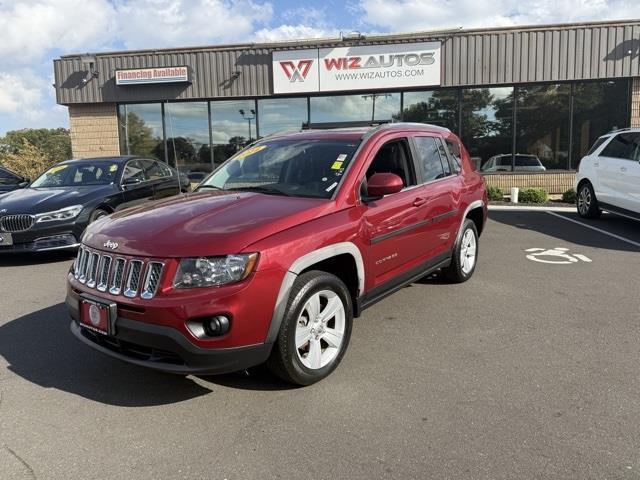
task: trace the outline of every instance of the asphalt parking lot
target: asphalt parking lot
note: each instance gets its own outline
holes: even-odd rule
[[[411,285],[368,310],[362,318],[356,320],[350,348],[340,368],[326,380],[308,388],[291,389],[262,370],[208,378],[168,376],[106,358],[78,342],[70,333],[63,303],[65,273],[72,259],[66,256],[0,258],[0,478],[131,479],[375,478],[494,479],[640,479],[640,308],[638,274],[640,263],[640,224],[608,216],[593,222],[580,221],[575,214],[517,211],[494,211],[480,243],[480,260],[473,280],[461,285],[446,285],[436,275]]]

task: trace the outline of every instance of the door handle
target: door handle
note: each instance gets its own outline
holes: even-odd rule
[[[428,199],[427,198],[419,197],[413,201],[413,206],[417,207],[422,205],[426,203]]]

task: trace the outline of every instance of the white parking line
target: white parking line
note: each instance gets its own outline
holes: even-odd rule
[[[592,226],[581,222],[571,218],[566,217],[557,213],[550,211],[545,212],[549,214],[562,219],[582,226],[619,240],[635,246],[640,248],[640,243],[634,241],[629,239],[607,231]]]

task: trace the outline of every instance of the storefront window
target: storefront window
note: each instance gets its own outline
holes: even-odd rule
[[[258,100],[258,123],[259,135],[262,137],[279,131],[301,129],[308,121],[307,98],[274,98],[268,99]]]
[[[581,158],[586,155],[592,145],[598,137],[616,128],[624,128],[629,126],[629,82],[625,79],[615,81],[576,83],[574,87],[574,103],[572,152],[571,167],[576,168]]]
[[[185,102],[181,103],[165,103],[165,120],[167,157],[170,164],[176,166],[180,171],[192,176],[203,173],[210,172],[212,168],[212,164],[209,135],[208,107],[207,102]]]
[[[459,106],[458,97],[458,90],[443,89],[441,90],[414,92],[408,92],[404,93],[402,121],[407,122],[415,122],[432,124],[445,127],[456,133],[459,131],[458,126],[458,110]]]
[[[534,85],[517,87],[516,124],[516,154],[527,154],[527,164],[536,164],[538,170],[543,170],[542,166],[548,170],[568,168],[569,127],[570,117],[570,84],[556,84],[552,85]],[[527,170],[532,172],[533,166],[528,166]]]
[[[512,158],[513,128],[513,87],[467,89],[462,92],[462,140],[468,150],[477,169],[484,171],[497,171],[500,164],[499,170],[511,170]]]
[[[370,94],[315,97],[310,98],[310,115],[312,124],[325,124],[349,122],[364,122],[389,121],[399,116],[400,106],[400,93],[371,93]]]
[[[214,162],[216,166],[220,164],[256,138],[256,106],[254,100],[241,100],[237,101],[219,101],[211,102],[211,121]]]
[[[154,156],[164,161],[164,156],[162,150],[163,139],[162,120],[162,108],[160,103],[153,104],[127,104],[119,106],[119,123],[121,150],[122,154],[129,155],[137,155],[150,157]]]

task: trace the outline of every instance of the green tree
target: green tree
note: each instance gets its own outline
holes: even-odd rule
[[[19,174],[32,178],[51,166],[72,157],[70,136],[68,130],[63,128],[55,129],[26,129],[7,132],[5,136],[0,139],[0,163]]]
[[[154,155],[154,150],[158,148],[162,143],[162,139],[153,135],[153,129],[145,123],[145,121],[133,112],[129,112],[126,116],[125,126],[126,138],[125,150],[127,154],[135,155],[148,156]],[[157,157],[162,159],[163,157]]]

